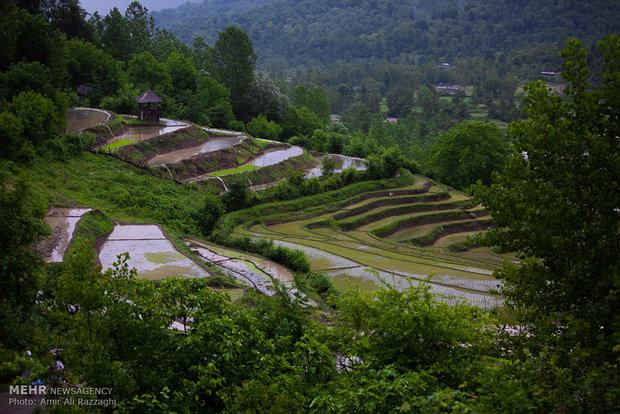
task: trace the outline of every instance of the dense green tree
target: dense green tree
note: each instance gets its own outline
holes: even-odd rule
[[[174,87],[175,92],[179,92],[182,90],[196,90],[197,76],[198,73],[191,58],[186,57],[177,52],[173,52],[167,57],[166,64],[167,71],[171,78],[173,89]]]
[[[21,148],[24,142],[23,135],[23,127],[22,120],[11,113],[7,112],[0,112],[0,153],[3,158],[10,159],[15,159],[19,154]]]
[[[155,27],[155,22],[153,16],[150,16],[147,8],[143,7],[138,1],[134,1],[128,5],[124,15],[126,23],[126,27],[130,40],[130,50],[132,54],[146,52],[151,50],[157,29]]]
[[[237,104],[238,113],[241,120],[246,121],[260,114],[266,115],[268,119],[275,122],[280,122],[285,115],[290,105],[289,99],[271,79],[267,78],[256,78],[250,83],[246,92],[243,96],[242,101]]]
[[[291,107],[283,118],[281,125],[283,128],[282,136],[286,138],[294,136],[299,136],[303,135],[308,137],[313,135],[314,131],[323,127],[321,120],[311,111],[305,107],[299,108]]]
[[[414,105],[414,95],[412,90],[404,86],[396,86],[387,92],[386,98],[388,109],[388,115],[394,117],[400,117],[405,116],[410,113]]]
[[[135,54],[128,64],[127,71],[130,82],[141,90],[144,91],[151,89],[157,93],[169,93],[172,89],[172,78],[166,69],[166,66],[157,61],[149,51],[141,54]]]
[[[195,93],[186,104],[183,114],[183,118],[190,120],[204,126],[211,126],[219,128],[224,128],[228,127],[229,123],[234,120],[229,90],[223,85],[208,77],[204,76],[199,81],[198,87]]]
[[[440,181],[460,189],[465,189],[478,180],[489,184],[493,172],[501,169],[506,162],[510,147],[503,141],[500,130],[493,124],[486,124],[476,121],[468,121],[457,125],[446,132],[440,134],[431,150],[431,168],[436,178]]]
[[[276,140],[282,131],[282,127],[272,121],[268,121],[266,116],[260,113],[257,117],[253,118],[248,122],[247,127],[248,132],[255,137],[260,138],[264,138],[272,140]]]
[[[87,96],[91,105],[97,106],[103,97],[116,93],[121,85],[122,73],[119,62],[115,61],[112,57],[90,43],[75,39],[67,42],[67,69],[69,76],[68,80],[70,87],[74,90],[79,86],[83,84],[90,86],[94,90]]]
[[[339,364],[344,373],[326,385],[328,391],[318,395],[313,404],[319,411],[334,412],[390,412],[399,410],[417,412],[441,412],[439,408],[443,405],[447,412],[465,412],[474,405],[468,398],[447,398],[441,403],[436,391],[449,389],[470,392],[486,380],[484,376],[486,365],[492,361],[490,352],[491,321],[477,309],[462,305],[452,306],[436,301],[428,290],[428,286],[420,285],[401,292],[388,286],[371,295],[361,294],[359,290],[352,289],[334,299],[339,310],[338,316],[333,318],[333,328],[328,333],[328,344],[340,352]],[[450,411],[452,407],[459,407],[463,410]],[[434,411],[433,399],[438,407]]]
[[[12,113],[22,121],[24,138],[36,145],[54,137],[65,128],[66,121],[66,110],[69,103],[65,101],[61,107],[57,107],[54,101],[45,96],[33,91],[29,91],[20,93],[14,97],[9,108]]]
[[[46,10],[43,12],[50,25],[50,30],[58,30],[66,35],[69,39],[76,38],[87,40],[91,40],[93,35],[91,26],[89,26],[85,20],[87,13],[79,4],[79,0],[47,0],[44,2]]]
[[[347,110],[343,115],[343,120],[351,132],[360,131],[364,133],[368,133],[370,127],[371,121],[371,114],[368,108],[364,103],[360,102],[354,102]]]
[[[323,89],[319,87],[312,88],[299,85],[294,90],[291,104],[297,108],[306,107],[316,115],[318,119],[322,120],[325,124],[328,121],[331,114],[331,104]]]
[[[201,232],[206,236],[210,234],[218,220],[225,212],[225,207],[219,195],[211,194],[205,194],[203,204],[195,214],[194,217],[198,224]]]
[[[32,91],[52,98],[56,92],[50,71],[47,67],[38,62],[31,62],[21,61],[12,65],[8,71],[0,74],[0,96],[7,101],[22,92]]]
[[[226,211],[233,211],[242,209],[246,207],[248,202],[249,194],[249,183],[246,178],[242,177],[238,177],[230,182],[228,186],[229,190],[222,196],[222,200],[226,207]]]
[[[91,18],[90,22],[95,28],[95,32],[103,50],[117,60],[127,62],[132,56],[131,39],[127,22],[115,6],[102,20],[96,12]]]
[[[252,41],[249,37],[242,29],[232,26],[228,26],[224,32],[220,32],[212,50],[212,54],[211,58],[215,76],[230,89],[232,103],[235,114],[243,118],[244,113],[240,113],[240,107],[244,95],[248,92],[251,83],[255,77],[254,72],[255,62],[257,57],[253,49]]]
[[[43,268],[43,262],[40,256],[32,250],[32,246],[49,233],[49,229],[44,220],[46,206],[34,195],[28,182],[24,179],[16,179],[8,173],[8,165],[4,162],[0,167],[0,222],[3,228],[0,237],[0,267],[2,271],[0,277],[0,337],[3,344],[10,346],[14,346],[22,341],[22,332],[18,332],[21,323],[25,321],[34,303]],[[3,121],[7,117],[2,115]]]
[[[421,87],[416,96],[417,104],[422,110],[422,114],[426,119],[430,119],[439,113],[440,107],[439,95],[437,93],[431,86],[426,85]]]
[[[520,344],[514,348],[516,362],[514,366],[541,411],[550,411],[559,406],[582,412],[612,412],[618,407],[618,343],[620,328],[618,287],[619,283],[620,232],[618,219],[620,155],[618,106],[620,101],[620,42],[616,34],[599,43],[607,66],[601,88],[591,88],[588,83],[587,53],[577,40],[572,39],[561,53],[565,60],[563,76],[567,83],[564,98],[552,93],[541,81],[527,85],[525,102],[528,119],[511,125],[509,136],[513,141],[516,152],[490,187],[477,186],[476,195],[490,212],[499,228],[489,233],[489,241],[517,252],[521,260],[520,267],[507,263],[497,275],[506,281],[503,293],[510,306],[517,311],[518,322],[528,334],[519,337]],[[525,369],[518,365],[530,360]]]

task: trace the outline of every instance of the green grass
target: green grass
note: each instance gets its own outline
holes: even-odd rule
[[[134,143],[137,140],[121,140],[114,142],[99,149],[106,152],[111,152],[115,150],[120,147]]]
[[[239,173],[246,171],[247,171],[260,168],[259,166],[249,165],[245,165],[243,166],[231,169],[223,170],[206,174],[209,176],[216,177],[230,174]]]

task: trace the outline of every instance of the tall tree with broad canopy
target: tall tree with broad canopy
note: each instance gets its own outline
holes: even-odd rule
[[[571,39],[560,55],[565,59],[563,76],[567,84],[563,97],[555,94],[541,81],[527,85],[525,101],[528,119],[511,125],[509,135],[516,149],[502,173],[495,176],[493,186],[478,185],[474,193],[490,212],[499,228],[489,232],[488,241],[519,253],[520,266],[508,263],[496,274],[506,281],[503,293],[509,306],[516,310],[518,322],[528,334],[513,339],[521,341],[514,349],[515,369],[523,374],[524,383],[542,411],[550,412],[562,406],[581,412],[614,412],[620,404],[618,366],[620,335],[620,225],[619,215],[620,149],[620,41],[616,34],[599,43],[606,67],[601,88],[591,88],[588,82],[587,53],[578,40]]]
[[[439,135],[435,144],[431,150],[431,167],[433,172],[438,180],[460,189],[464,189],[479,180],[486,184],[490,182],[492,172],[500,170],[506,161],[509,150],[509,146],[502,140],[500,130],[493,124],[486,124],[476,121],[469,121],[454,126],[450,130]]]
[[[253,49],[253,45],[252,41],[246,33],[241,29],[233,26],[228,26],[224,32],[220,32],[217,40],[211,52],[212,56],[211,59],[215,74],[218,80],[225,84],[230,90],[234,113],[241,118],[245,118],[239,113],[242,97],[247,92],[251,83],[254,79],[254,69],[257,56]]]

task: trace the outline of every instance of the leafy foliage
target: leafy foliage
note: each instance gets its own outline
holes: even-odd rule
[[[489,184],[493,172],[501,169],[506,161],[509,151],[509,145],[503,141],[499,129],[493,124],[485,124],[475,121],[469,121],[456,125],[448,131],[439,135],[431,151],[431,169],[438,180],[463,190],[478,180]]]
[[[568,375],[573,379],[572,385],[562,384],[563,393],[550,393],[544,407],[560,403],[587,411],[607,411],[618,401],[607,393],[609,384],[601,376],[605,370],[616,364],[619,323],[617,312],[618,261],[620,241],[618,237],[618,194],[616,190],[620,168],[617,107],[620,92],[618,80],[619,42],[615,34],[600,43],[607,67],[601,88],[589,88],[587,80],[586,52],[577,40],[571,40],[561,54],[566,59],[564,76],[568,84],[564,99],[551,93],[541,82],[529,84],[527,88],[526,107],[530,119],[511,125],[510,135],[517,151],[490,187],[477,186],[476,194],[489,210],[500,228],[490,233],[489,240],[518,253],[523,261],[520,266],[507,264],[499,274],[507,283],[503,293],[518,312],[519,320],[531,333],[531,339],[521,338],[537,361],[552,358],[563,373],[546,380],[538,379],[532,386],[541,386],[541,380],[559,384],[561,376]],[[587,392],[592,398],[580,399]]]

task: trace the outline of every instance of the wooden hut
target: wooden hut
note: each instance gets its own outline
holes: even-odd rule
[[[77,95],[77,100],[80,101],[86,98],[93,90],[93,88],[88,85],[84,84],[82,84],[77,87],[76,91]]]
[[[158,104],[163,102],[163,100],[151,90],[149,89],[138,97],[135,101],[140,105],[139,114],[139,120],[147,122],[159,122],[160,119],[159,114],[159,106]]]

